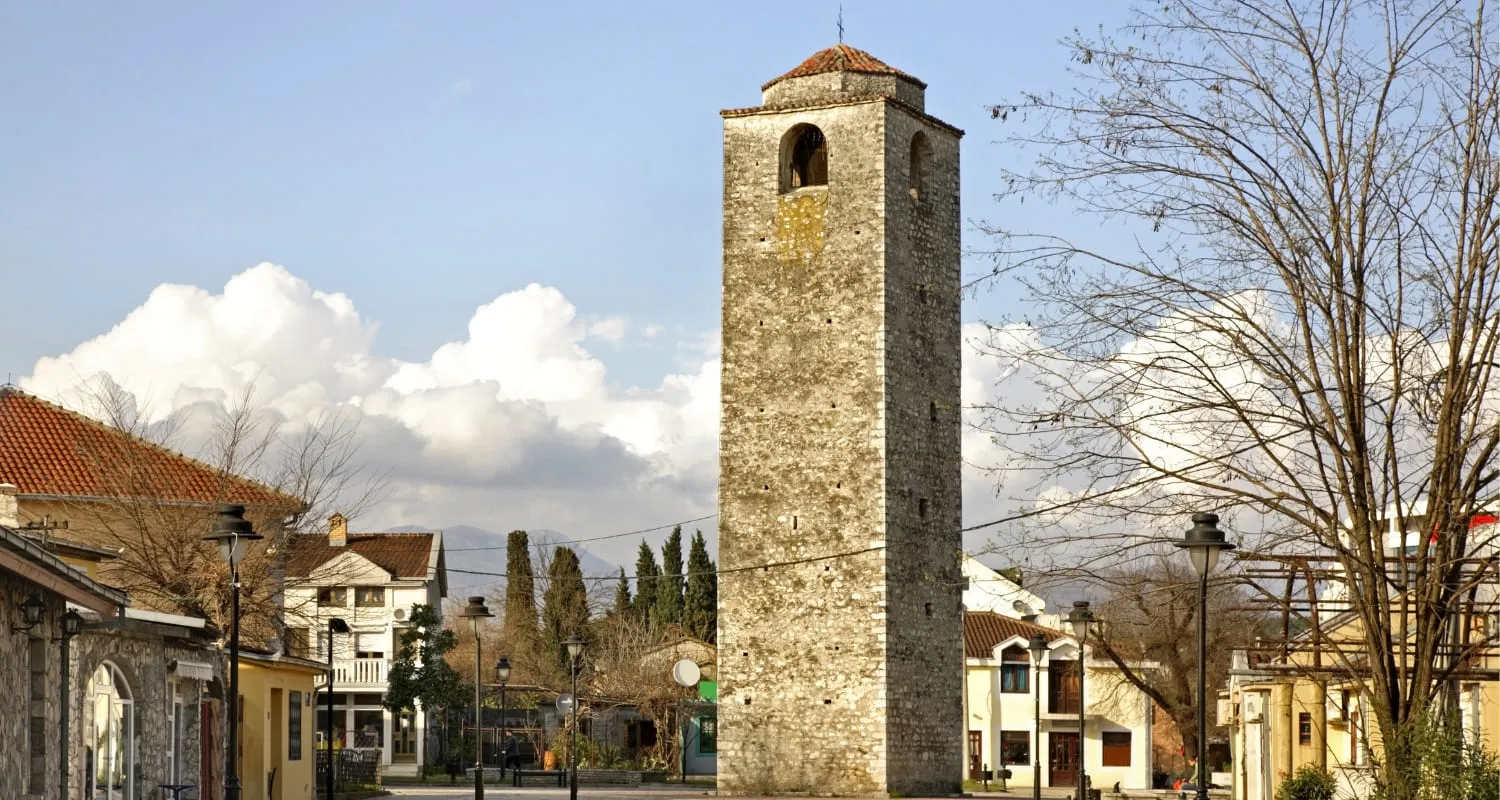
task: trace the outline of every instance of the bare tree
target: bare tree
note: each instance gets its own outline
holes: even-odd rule
[[[246,641],[263,646],[278,637],[285,586],[278,561],[287,537],[306,529],[321,511],[337,507],[347,514],[364,509],[384,489],[384,475],[372,472],[360,462],[357,419],[331,411],[302,426],[293,426],[257,403],[253,384],[226,407],[205,403],[152,422],[151,410],[138,407],[132,395],[105,377],[86,388],[86,411],[120,434],[82,437],[77,455],[104,488],[102,496],[59,500],[75,531],[93,543],[118,551],[120,556],[104,566],[109,581],[128,591],[135,601],[160,610],[201,616],[221,626],[227,620],[229,601],[226,565],[202,538],[208,531],[218,503],[245,503],[266,544],[253,550],[241,567],[241,610]],[[195,438],[199,469],[182,469],[178,444]]]
[[[1147,695],[1173,722],[1186,753],[1197,753],[1196,708],[1196,657],[1190,643],[1196,639],[1198,612],[1198,580],[1184,560],[1160,557],[1130,568],[1108,572],[1100,577],[1107,593],[1098,614],[1102,624],[1089,641],[1117,667],[1124,681],[1114,685],[1121,689],[1134,688]],[[1247,609],[1243,588],[1218,583],[1209,594],[1208,678],[1211,686],[1221,685],[1227,679],[1233,649],[1249,647],[1267,628],[1269,615]]]
[[[1120,34],[1069,38],[1078,88],[1066,94],[1026,94],[993,107],[994,117],[1020,129],[1006,143],[1036,155],[1034,167],[1005,175],[1001,200],[1060,200],[1124,233],[1125,246],[1092,247],[1061,234],[992,229],[999,243],[992,280],[1017,279],[1039,313],[1030,323],[993,328],[995,351],[1028,369],[1039,398],[995,401],[984,422],[1048,491],[1009,539],[1075,561],[1050,566],[1085,576],[1159,552],[1164,531],[1181,532],[1188,511],[1218,509],[1249,551],[1323,553],[1336,560],[1346,604],[1361,626],[1369,665],[1351,669],[1369,688],[1390,775],[1414,767],[1394,744],[1427,711],[1460,659],[1457,619],[1474,612],[1471,589],[1495,575],[1493,526],[1471,528],[1470,521],[1496,501],[1496,370],[1500,365],[1500,161],[1495,150],[1500,124],[1500,54],[1484,0],[1177,0],[1141,6]],[[1086,525],[1090,547],[1064,546]]]

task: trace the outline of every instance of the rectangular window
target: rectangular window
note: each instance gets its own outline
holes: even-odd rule
[[[1025,664],[1003,664],[1001,668],[1001,693],[1029,693],[1029,666]]]
[[[355,591],[355,607],[385,607],[385,592],[383,587],[357,587]]]
[[[1310,713],[1306,712],[1301,712],[1298,716],[1298,741],[1300,745],[1310,745],[1312,741],[1312,726]]]
[[[317,603],[319,607],[333,607],[342,608],[347,606],[347,588],[343,587],[323,587],[318,590],[317,599]]]
[[[716,716],[699,716],[698,721],[699,736],[698,743],[698,754],[703,755],[716,754]]]
[[[355,710],[354,715],[354,726],[353,735],[355,747],[364,748],[378,748],[383,747],[383,712],[378,710]]]
[[[1030,750],[1030,739],[1031,735],[1029,731],[1002,731],[1000,740],[1002,761],[1006,765],[1023,765],[1031,763]]]
[[[379,634],[356,634],[355,653],[356,658],[383,658],[385,654],[386,638]]]
[[[29,695],[30,703],[29,736],[29,756],[30,768],[28,784],[28,792],[35,794],[45,793],[48,775],[46,760],[46,743],[48,736],[46,713],[46,656],[48,639],[32,637],[29,641]]]
[[[302,700],[302,691],[289,691],[288,710],[288,761],[299,761],[302,757],[302,715],[303,711]]]
[[[1131,733],[1127,731],[1123,732],[1102,732],[1102,765],[1108,767],[1131,767]]]

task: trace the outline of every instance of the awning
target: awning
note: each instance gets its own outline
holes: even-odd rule
[[[177,677],[203,681],[211,681],[214,677],[214,671],[212,665],[207,663],[179,660],[173,662],[173,672]]]

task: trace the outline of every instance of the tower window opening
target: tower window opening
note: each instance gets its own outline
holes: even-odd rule
[[[799,521],[797,516],[794,515],[792,519],[792,529],[797,531]]]
[[[919,517],[926,518],[928,511],[928,500],[924,497],[919,499],[918,507]]]
[[[924,188],[924,175],[925,165],[930,148],[926,135],[919,131],[914,136],[911,143],[908,170],[909,192],[913,200],[921,200]]]
[[[815,186],[826,186],[828,182],[828,167],[826,141],[821,130],[814,126],[805,124],[794,127],[784,136],[782,150],[781,189],[783,193],[798,189]]]
[[[936,401],[931,401],[929,405],[929,420],[935,422],[938,418],[938,406]]]

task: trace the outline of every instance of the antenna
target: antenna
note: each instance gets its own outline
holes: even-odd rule
[[[842,44],[844,40],[843,6],[841,1],[838,8],[837,28],[839,44]]]

